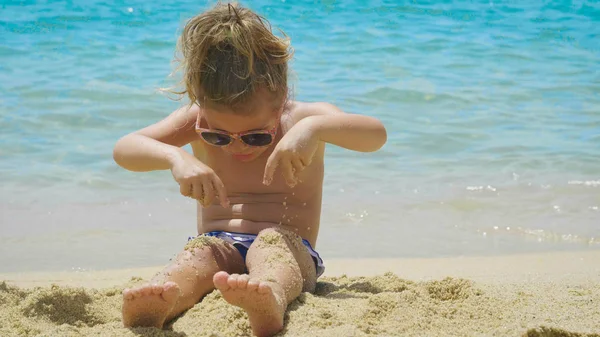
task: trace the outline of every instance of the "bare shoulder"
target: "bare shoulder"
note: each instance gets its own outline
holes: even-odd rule
[[[344,113],[341,109],[334,105],[330,103],[324,102],[306,102],[294,101],[290,103],[289,113],[294,124],[303,119],[312,116],[323,115],[342,114]]]
[[[163,119],[136,132],[149,137],[174,146],[183,146],[197,139],[198,138],[195,132],[195,127],[196,121],[201,110],[197,104],[181,106]]]

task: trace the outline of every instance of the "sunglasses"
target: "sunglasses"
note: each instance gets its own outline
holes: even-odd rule
[[[230,145],[233,141],[235,139],[242,141],[246,145],[254,147],[262,147],[270,145],[274,140],[279,123],[279,117],[274,127],[268,130],[259,130],[236,133],[231,133],[219,130],[209,129],[200,127],[202,116],[199,115],[197,119],[195,130],[207,144],[221,147]]]

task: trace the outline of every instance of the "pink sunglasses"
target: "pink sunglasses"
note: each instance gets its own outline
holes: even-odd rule
[[[215,146],[229,146],[233,141],[235,139],[242,141],[245,145],[256,147],[262,147],[270,145],[274,140],[279,125],[280,117],[277,118],[277,121],[274,127],[268,130],[260,130],[237,133],[231,133],[219,130],[209,129],[200,127],[200,124],[202,117],[199,112],[196,123],[195,130],[207,144]]]

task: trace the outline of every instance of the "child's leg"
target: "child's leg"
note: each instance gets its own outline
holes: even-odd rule
[[[245,270],[244,262],[239,252],[230,244],[215,238],[202,237],[201,242],[192,240],[174,261],[152,279],[149,283],[133,289],[124,289],[123,294],[123,306],[122,310],[124,327],[149,326],[162,328],[164,324],[199,302],[202,297],[214,289],[213,277],[215,273],[222,270],[234,273],[239,273]]]
[[[219,272],[214,275],[214,284],[222,293],[225,300],[232,304],[243,308],[248,314],[253,333],[258,336],[271,336],[282,329],[284,314],[288,304],[292,301],[303,291],[314,291],[316,284],[316,272],[314,263],[311,256],[298,235],[288,231],[279,229],[265,229],[259,233],[257,238],[248,251],[246,258],[249,275],[230,274],[226,272]]]

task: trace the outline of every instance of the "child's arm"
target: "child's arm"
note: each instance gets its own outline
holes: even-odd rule
[[[183,196],[195,198],[205,205],[210,205],[217,196],[224,208],[229,204],[225,187],[215,172],[181,147],[199,138],[195,131],[195,123],[200,108],[195,104],[191,108],[185,107],[175,111],[162,121],[127,135],[120,139],[116,144],[113,151],[114,160],[121,166],[132,171],[145,171],[170,169],[176,182],[180,185],[180,192]]]
[[[387,135],[384,125],[378,120],[371,117],[345,113],[331,104],[325,103],[303,103],[293,118],[297,118],[294,125],[278,143],[267,161],[263,178],[263,183],[269,185],[272,181],[274,173],[279,166],[289,186],[295,186],[298,181],[298,173],[309,166],[321,142],[331,143],[354,151],[369,152],[376,151],[384,145],[387,139]]]
[[[127,170],[142,172],[142,171],[163,170],[172,168],[173,162],[180,159],[188,153],[180,148],[198,138],[195,132],[195,123],[199,108],[195,105],[190,108],[186,106],[175,111],[164,119],[156,123],[145,128],[129,134],[118,140],[113,150],[113,157],[116,163]]]
[[[327,103],[309,103],[307,107],[306,117],[300,120],[298,123],[300,127],[305,127],[313,132],[316,137],[321,141],[339,146],[351,150],[363,152],[371,152],[379,150],[387,140],[387,135],[385,127],[380,121],[375,118],[363,115],[345,113],[335,106]]]

